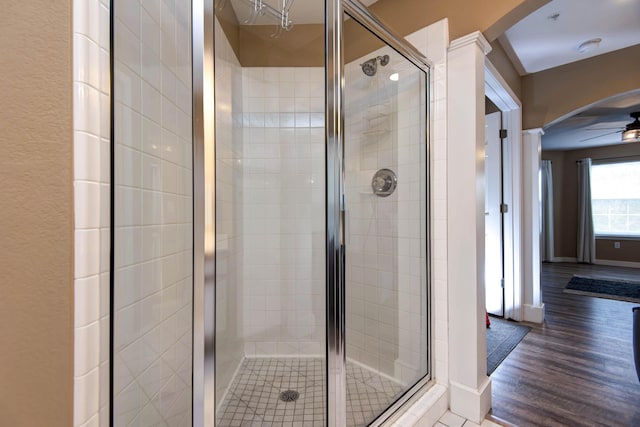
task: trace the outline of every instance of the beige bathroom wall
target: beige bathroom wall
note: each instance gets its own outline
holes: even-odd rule
[[[548,0],[506,0],[499,2],[487,0],[479,0],[472,2],[465,0],[379,0],[370,7],[371,11],[383,21],[393,31],[400,36],[405,36],[447,17],[451,40],[476,31],[482,31],[489,41],[493,41],[519,20],[550,1]],[[243,67],[275,66],[312,67],[323,66],[324,38],[324,27],[323,23],[305,24],[298,24],[293,15],[294,28],[275,39],[270,36],[274,33],[274,25],[238,25],[245,17],[236,17],[231,8],[227,6],[216,12],[227,36]],[[347,62],[381,47],[382,44],[350,38],[351,58],[345,58]],[[519,77],[516,72],[512,80],[507,78],[508,83],[513,86],[515,92],[519,94]],[[354,23],[350,21],[345,21],[345,34]],[[506,64],[506,58],[499,58],[500,62],[496,66],[502,71],[501,65]]]
[[[636,144],[619,144],[610,146],[587,148],[579,150],[547,151],[542,151],[542,159],[552,161],[554,200],[554,242],[555,256],[562,258],[575,258],[577,251],[577,173],[576,160],[589,157],[596,161],[602,159],[620,158],[640,156],[640,146]],[[640,243],[636,240],[598,238],[596,244],[596,258],[600,260],[630,262],[640,262]],[[620,249],[614,249],[614,241],[622,241]]]
[[[487,59],[499,72],[518,99],[522,99],[521,77],[509,58],[503,47],[499,41],[496,40],[491,43],[492,50],[487,55]]]
[[[72,1],[4,0],[0,17],[0,179],[2,198],[0,205],[0,273],[0,426],[71,426],[73,414],[73,256],[72,121]]]
[[[449,31],[450,41],[476,31],[482,31],[491,42],[513,25],[523,18],[548,2],[550,0],[506,0],[500,1],[482,0],[478,1],[458,0],[379,0],[369,8],[400,35],[403,36],[446,18],[449,22]]]
[[[524,76],[522,80],[523,129],[528,129],[546,126],[575,112],[579,109],[604,99],[640,88],[640,73],[633,71],[640,69],[640,44],[605,54]]]

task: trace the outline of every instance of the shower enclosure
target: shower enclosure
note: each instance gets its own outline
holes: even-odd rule
[[[164,0],[155,2],[115,0],[112,11],[113,57],[113,155],[111,407],[113,425],[224,426],[265,425],[379,425],[430,379],[429,229],[428,68],[422,55],[392,34],[360,3],[349,0],[320,2],[251,0]]]

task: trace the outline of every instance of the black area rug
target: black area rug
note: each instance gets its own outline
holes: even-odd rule
[[[517,345],[531,329],[530,327],[521,325],[515,322],[491,317],[491,327],[486,329],[487,351],[487,375],[491,375],[499,365]]]
[[[564,289],[565,293],[584,295],[603,298],[634,302],[640,302],[640,282],[636,282],[612,279],[589,277],[574,275]]]

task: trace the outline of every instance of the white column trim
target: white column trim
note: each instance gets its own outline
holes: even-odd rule
[[[544,321],[545,311],[545,305],[542,303],[538,305],[526,304],[524,306],[524,321],[528,322],[540,324]]]
[[[530,129],[522,130],[523,134],[530,135],[540,135],[540,137],[545,134],[544,130],[541,128],[532,128]]]
[[[475,418],[461,414],[471,421],[477,424],[482,424],[485,416],[491,408],[491,381],[489,377],[485,377],[477,389],[472,388],[456,382],[451,381],[450,394],[452,412],[455,412],[453,408],[468,408],[468,414],[476,414]]]
[[[523,214],[524,236],[523,247],[524,265],[524,320],[535,323],[542,323],[544,319],[544,305],[541,298],[540,279],[541,262],[540,257],[540,190],[539,175],[541,160],[541,138],[544,133],[543,128],[523,129]]]
[[[480,31],[477,31],[461,37],[452,41],[449,46],[449,51],[457,50],[466,46],[474,44],[478,46],[482,51],[484,55],[487,55],[492,49],[491,45]]]
[[[447,77],[448,111],[447,132],[448,136],[447,155],[447,260],[449,327],[449,376],[451,388],[450,410],[465,418],[478,422],[482,420],[490,408],[491,393],[490,380],[486,375],[486,349],[484,270],[484,159],[485,141],[484,137],[485,119],[484,112],[485,86],[484,82],[485,56],[491,47],[481,33],[475,32],[452,42],[448,52]]]

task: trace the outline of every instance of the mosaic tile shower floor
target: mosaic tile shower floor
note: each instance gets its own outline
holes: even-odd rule
[[[249,426],[296,426],[313,427],[326,425],[325,414],[325,367],[324,360],[319,358],[247,358],[243,362],[218,413],[217,424],[224,427]],[[360,366],[347,362],[347,426],[364,426],[388,406],[402,390],[401,385]],[[280,393],[287,390],[296,390],[299,394],[298,400],[289,402],[280,401]]]

